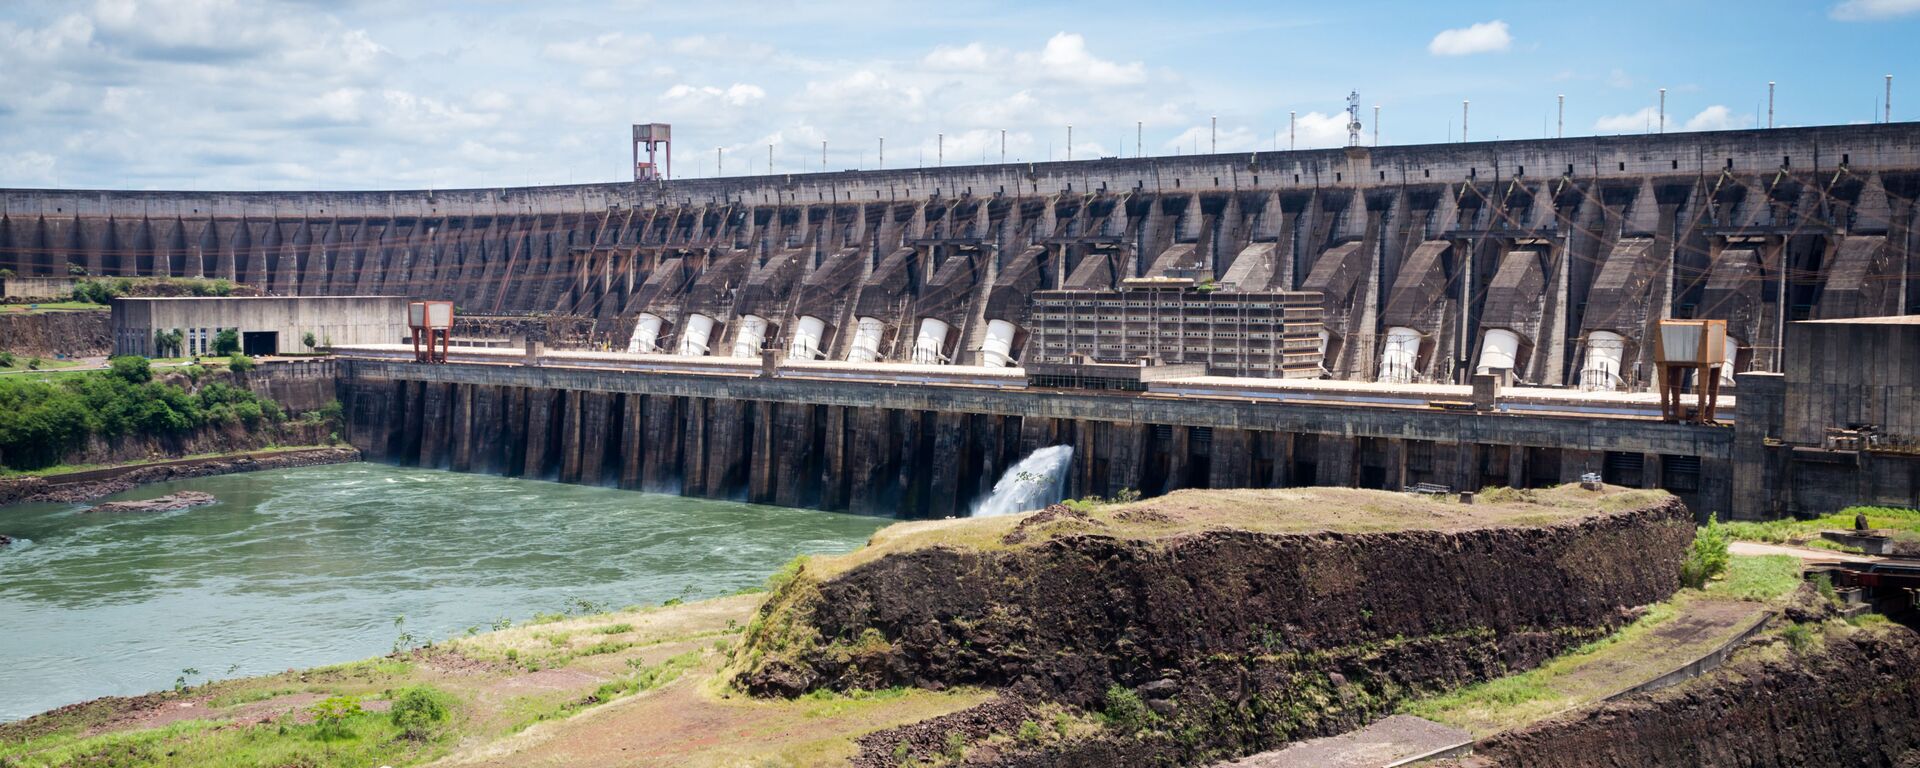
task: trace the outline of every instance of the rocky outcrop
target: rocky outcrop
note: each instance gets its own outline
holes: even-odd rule
[[[1635,696],[1499,736],[1479,748],[1470,765],[1551,768],[1595,768],[1636,765],[1769,768],[1795,766],[1874,766],[1920,764],[1920,653],[1920,635],[1902,626],[1830,636],[1819,649],[1797,652],[1764,644],[1743,654],[1722,670],[1683,686]]]
[[[1640,606],[1666,599],[1677,589],[1679,565],[1692,534],[1691,515],[1669,497],[1647,508],[1588,516],[1563,524],[1440,532],[1269,534],[1217,529],[1158,540],[1130,540],[1095,533],[1070,535],[1004,550],[925,548],[882,557],[822,582],[801,575],[778,589],[748,633],[741,685],[757,695],[791,696],[817,689],[954,686],[1029,687],[1043,699],[1086,710],[1101,709],[1117,688],[1139,698],[1157,725],[1131,732],[1106,729],[1097,738],[999,750],[995,765],[1187,764],[1270,749],[1290,741],[1341,732],[1382,716],[1408,698],[1521,671],[1619,626]]]
[[[212,494],[195,491],[183,491],[153,499],[104,503],[81,511],[96,513],[155,513],[177,511],[193,507],[214,504],[217,500]]]
[[[328,442],[331,430],[326,423],[293,420],[271,423],[263,422],[250,427],[242,423],[210,425],[186,432],[156,435],[91,435],[62,457],[61,463],[74,466],[123,464],[182,456],[241,453],[279,445],[316,445]]]
[[[360,460],[360,451],[350,447],[332,447],[253,456],[214,457],[117,470],[97,470],[73,474],[80,477],[62,482],[59,478],[28,477],[0,480],[0,506],[14,503],[35,502],[78,503],[124,491],[147,483],[260,470],[352,462]]]
[[[50,311],[31,313],[0,313],[0,350],[9,351],[20,357],[53,357],[57,355],[76,357],[107,355],[112,351],[110,313],[103,308],[97,311]]]

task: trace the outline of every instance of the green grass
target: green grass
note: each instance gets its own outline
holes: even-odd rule
[[[1478,735],[1501,731],[1601,697],[1613,691],[1563,682],[1570,674],[1592,664],[1630,661],[1642,651],[1637,642],[1681,613],[1674,601],[1654,606],[1639,619],[1607,637],[1583,645],[1532,670],[1462,688],[1451,693],[1408,703],[1400,711],[1427,719],[1466,727]]]
[[[1644,616],[1610,636],[1585,645],[1532,670],[1463,688],[1445,695],[1419,700],[1401,708],[1406,713],[1462,727],[1482,736],[1527,724],[1563,711],[1590,704],[1625,687],[1664,673],[1673,661],[1657,655],[1669,640],[1649,636],[1671,620],[1686,614],[1688,606],[1705,600],[1781,601],[1801,584],[1801,565],[1795,557],[1778,555],[1754,557],[1734,556],[1723,575],[1702,590],[1683,590],[1671,600],[1651,607]],[[1705,651],[1715,638],[1705,638],[1697,650]]]
[[[64,360],[49,358],[39,358],[37,369],[29,368],[28,363],[35,358],[16,354],[13,366],[0,365],[0,374],[29,374],[37,371],[49,371],[76,367],[84,363],[79,360]]]
[[[1783,598],[1802,583],[1800,561],[1788,554],[1732,558],[1722,579],[1710,583],[1703,592],[1707,597],[1763,602],[1769,602]]]
[[[89,737],[58,734],[20,743],[0,744],[0,764],[30,768],[62,766],[143,766],[233,768],[245,766],[371,766],[416,763],[446,752],[448,737],[420,742],[406,738],[385,713],[363,712],[347,718],[344,738],[323,740],[317,725],[298,723],[286,715],[271,725],[228,729],[213,721],[187,721],[145,731],[118,732]]]
[[[46,312],[71,311],[108,311],[108,306],[90,302],[66,300],[62,301],[42,302],[30,304],[16,304],[0,305],[0,313],[13,314],[36,314]]]
[[[1870,527],[1889,530],[1898,534],[1912,534],[1920,537],[1920,510],[1877,506],[1854,506],[1829,515],[1805,520],[1776,520],[1761,522],[1733,522],[1725,524],[1725,528],[1736,540],[1778,544],[1795,544],[1818,538],[1822,530],[1853,530],[1856,513],[1865,513]]]

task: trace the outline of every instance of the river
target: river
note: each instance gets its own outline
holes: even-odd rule
[[[401,632],[438,639],[587,602],[609,608],[724,595],[757,584],[796,554],[850,551],[888,521],[876,518],[525,480],[358,463],[200,478],[137,488],[111,499],[145,499],[183,490],[209,491],[220,500],[215,505],[162,514],[80,514],[83,504],[26,504],[0,508],[0,532],[25,541],[0,550],[0,723],[97,696],[135,694],[168,687],[189,668],[193,682],[355,660],[387,653]]]

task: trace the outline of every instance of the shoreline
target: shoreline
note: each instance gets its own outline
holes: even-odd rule
[[[356,448],[342,445],[242,452],[121,465],[38,476],[29,476],[0,479],[0,508],[19,503],[38,502],[75,503],[87,501],[148,484],[172,480],[294,467],[347,463],[362,460],[361,452]]]

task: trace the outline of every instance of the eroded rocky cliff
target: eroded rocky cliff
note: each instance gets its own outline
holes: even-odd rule
[[[1644,504],[1531,525],[1510,523],[1457,530],[1277,533],[1222,528],[1146,537],[1111,534],[1127,515],[1164,515],[1152,508],[1122,511],[1108,520],[1057,515],[1070,533],[1032,537],[1018,528],[991,546],[933,546],[892,553],[824,577],[804,569],[778,590],[749,631],[738,682],[758,695],[793,696],[812,690],[977,685],[1024,691],[1023,699],[1093,712],[1131,695],[1147,707],[1151,727],[1101,729],[1098,736],[1027,749],[1010,742],[993,749],[996,765],[1085,765],[1166,761],[1184,764],[1246,753],[1361,725],[1411,697],[1524,670],[1616,627],[1637,607],[1665,599],[1678,587],[1678,566],[1692,534],[1691,515],[1671,496],[1648,495]],[[879,737],[866,746],[874,757],[900,747]]]
[[[1813,647],[1796,651],[1777,641],[1750,648],[1725,669],[1681,687],[1633,697],[1506,734],[1478,750],[1472,765],[1547,768],[1597,768],[1615,766],[1665,766],[1777,768],[1804,766],[1920,766],[1920,634],[1896,624],[1867,631],[1836,631]]]

